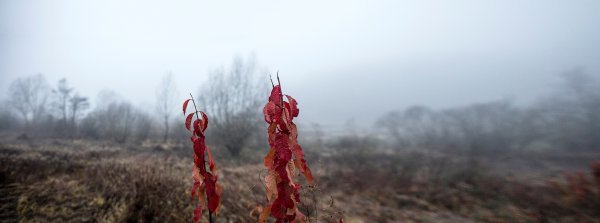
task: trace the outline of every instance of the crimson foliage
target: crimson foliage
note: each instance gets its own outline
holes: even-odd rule
[[[293,120],[299,113],[296,100],[289,95],[285,95],[286,101],[284,99],[280,85],[275,85],[272,90],[269,98],[263,110],[265,122],[269,124],[268,131],[268,142],[270,146],[270,150],[264,159],[264,166],[268,169],[268,174],[264,179],[268,206],[264,207],[259,217],[259,222],[265,222],[267,217],[270,215],[274,217],[277,223],[282,222],[306,222],[307,219],[305,215],[299,211],[297,205],[300,201],[300,184],[296,183],[293,177],[298,171],[303,174],[309,184],[313,184],[313,177],[304,157],[304,153],[301,146],[297,143],[298,132]]]
[[[194,222],[198,221],[205,207],[208,207],[209,219],[213,218],[211,213],[215,213],[219,210],[222,191],[222,187],[217,182],[218,179],[215,164],[209,148],[205,143],[205,135],[204,133],[208,126],[208,116],[203,112],[196,111],[187,115],[185,123],[185,126],[192,134],[190,138],[193,143],[194,156],[193,154],[194,164],[192,172],[194,182],[191,190],[192,198],[198,197],[199,203],[194,211]],[[183,104],[183,113],[185,117],[187,106],[190,101],[194,102],[194,106],[195,108],[195,103],[193,99],[187,99]],[[208,171],[205,165],[206,161],[208,157],[209,168]],[[194,115],[196,118],[194,121]]]

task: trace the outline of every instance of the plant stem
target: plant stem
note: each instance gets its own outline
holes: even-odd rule
[[[192,94],[190,92],[191,99],[193,103],[195,111],[195,112],[197,119],[200,119],[198,113],[197,107],[196,106],[195,101]],[[212,213],[211,212],[210,208],[207,207],[209,218],[209,222],[212,223],[213,223]],[[210,204],[209,197],[210,196],[206,195],[207,204]],[[206,171],[206,162],[204,162],[204,168]]]

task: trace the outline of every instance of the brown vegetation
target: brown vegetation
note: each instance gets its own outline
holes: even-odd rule
[[[392,154],[366,153],[323,154],[309,153],[314,174],[319,183],[315,189],[305,189],[301,211],[318,216],[320,222],[334,221],[337,215],[343,213],[347,222],[577,222],[597,222],[600,218],[598,208],[598,177],[587,173],[565,178],[561,174],[529,175],[520,169],[517,176],[508,170],[498,171],[493,165],[475,164],[461,158],[411,152]],[[189,168],[191,149],[184,146],[149,144],[137,146],[99,142],[42,140],[29,142],[4,140],[0,147],[0,171],[2,198],[0,216],[4,221],[44,222],[51,221],[104,222],[189,222],[192,218],[193,208],[190,195]],[[259,213],[251,211],[265,198],[260,180],[262,167],[258,160],[252,163],[226,162],[219,171],[223,187],[222,208],[215,222],[255,222]],[[589,163],[596,155],[583,154],[573,163]],[[548,166],[564,165],[549,158],[539,161]]]

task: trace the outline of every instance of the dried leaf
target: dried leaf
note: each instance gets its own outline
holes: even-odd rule
[[[271,169],[273,165],[274,161],[275,149],[271,148],[268,153],[265,157],[264,160],[264,164],[267,169]]]
[[[265,223],[266,220],[269,215],[270,215],[271,211],[271,205],[267,205],[264,209],[263,207],[262,213],[259,216],[258,223]]]
[[[276,182],[276,176],[272,174],[268,174],[270,175],[265,176],[265,187],[267,195],[267,199],[270,201],[274,194],[275,196],[277,195]]]

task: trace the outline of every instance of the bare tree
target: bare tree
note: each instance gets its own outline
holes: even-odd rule
[[[9,88],[9,101],[15,110],[20,113],[24,121],[26,132],[31,125],[36,123],[45,111],[45,109],[47,102],[47,97],[49,89],[47,82],[42,74],[38,74],[33,76],[23,78],[19,78],[12,83]]]
[[[514,107],[507,99],[485,103],[475,104],[465,107],[437,111],[421,106],[414,106],[402,111],[396,111],[386,114],[378,121],[378,125],[384,128],[399,147],[442,150],[446,149],[463,150],[469,155],[488,154],[524,148],[539,139],[540,133],[535,129],[539,127],[539,120],[535,118],[536,110],[526,109]]]
[[[70,121],[72,128],[76,128],[77,124],[76,122],[78,117],[82,114],[81,113],[89,108],[89,103],[87,97],[83,97],[81,96],[77,93],[76,92],[74,96],[70,98],[69,103],[70,101],[71,121]]]
[[[143,141],[148,139],[149,138],[152,131],[153,125],[153,121],[152,117],[145,112],[137,109],[135,116],[136,117],[133,124],[134,128],[133,132],[135,137],[135,140],[139,141]]]
[[[422,148],[429,149],[435,147],[437,142],[442,134],[441,119],[438,113],[424,106],[412,106],[403,111],[393,111],[386,114],[379,119],[377,123],[377,126],[383,127],[394,140],[397,146],[408,148]]]
[[[156,90],[157,104],[157,109],[158,113],[162,119],[164,127],[165,128],[163,142],[167,143],[169,135],[169,128],[170,118],[173,111],[176,106],[176,100],[175,102],[176,94],[176,88],[175,84],[173,80],[173,76],[171,72],[167,72],[163,77],[161,82]]]
[[[101,108],[96,110],[87,116],[84,121],[84,134],[99,138],[110,139],[121,143],[126,141],[133,132],[132,127],[134,124],[136,114],[132,105],[127,102],[114,102],[107,105],[106,108]]]
[[[448,132],[455,144],[451,146],[463,149],[470,155],[489,154],[496,154],[499,152],[508,151],[515,148],[519,132],[517,127],[520,121],[519,116],[519,110],[513,106],[511,102],[506,100],[502,100],[485,103],[480,103],[461,108],[447,110],[443,112],[446,120],[444,124]]]
[[[52,94],[51,103],[50,103],[52,110],[56,115],[56,117],[60,117],[58,122],[54,123],[55,129],[54,127],[53,135],[59,136],[63,137],[67,135],[71,135],[73,131],[72,127],[69,124],[69,101],[72,96],[74,89],[68,86],[67,79],[63,78],[58,81],[56,88],[51,90]]]
[[[68,86],[67,80],[65,78],[61,78],[58,83],[57,88],[52,90],[53,95],[55,96],[55,100],[53,104],[55,108],[62,117],[62,121],[66,127],[66,125],[68,121],[68,104],[71,97],[71,95],[74,89]]]
[[[81,122],[80,133],[85,137],[100,139],[110,139],[119,142],[125,142],[132,133],[132,126],[135,120],[135,112],[132,105],[114,92],[109,90],[103,90],[97,95],[96,104],[94,110],[86,115]]]
[[[200,94],[200,105],[208,114],[212,119],[212,126],[207,134],[212,134],[215,143],[226,148],[232,156],[238,156],[247,141],[252,135],[254,131],[260,128],[260,109],[262,104],[261,98],[265,97],[268,81],[263,81],[267,78],[257,78],[257,68],[256,61],[251,57],[246,61],[236,56],[230,70],[220,69],[215,70],[210,74],[208,82],[201,87]]]

